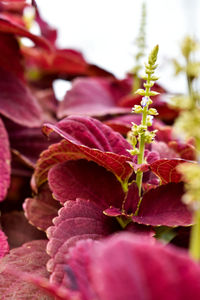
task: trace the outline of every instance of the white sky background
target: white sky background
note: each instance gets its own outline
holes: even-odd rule
[[[51,24],[57,28],[59,33],[58,42],[59,47],[71,48],[76,49],[81,51],[89,62],[96,64],[112,72],[118,77],[123,78],[126,72],[134,66],[133,56],[136,50],[134,46],[134,41],[137,37],[140,24],[142,0],[42,0],[36,0],[42,16]],[[160,77],[160,83],[164,85],[171,92],[186,92],[186,83],[184,77],[174,78],[171,63],[171,58],[180,58],[180,44],[183,38],[186,34],[190,34],[200,40],[200,0],[146,0],[147,8],[147,23],[146,27],[147,45],[147,55],[154,45],[159,44],[160,48],[158,61],[159,67],[157,72]]]

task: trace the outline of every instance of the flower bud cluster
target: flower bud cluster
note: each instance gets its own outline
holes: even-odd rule
[[[145,89],[137,89],[136,93],[143,96],[140,105],[135,105],[132,110],[132,112],[138,114],[142,114],[141,124],[139,125],[132,123],[131,131],[129,133],[127,137],[133,148],[133,149],[127,151],[133,155],[137,155],[137,164],[142,164],[145,162],[144,155],[145,148],[145,144],[149,144],[153,142],[156,134],[156,130],[150,131],[148,129],[149,126],[152,126],[153,117],[158,114],[157,109],[148,107],[153,103],[150,97],[160,94],[155,91],[151,91],[151,87],[154,85],[154,81],[155,81],[159,78],[153,75],[157,66],[156,63],[158,51],[158,44],[152,51],[149,56],[148,60],[148,64],[145,64],[145,71],[146,75],[143,78],[147,81],[143,84]],[[136,183],[138,187],[138,191],[140,198],[142,193],[142,183],[143,171],[136,171]]]

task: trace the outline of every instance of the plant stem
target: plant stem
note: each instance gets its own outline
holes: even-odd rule
[[[137,157],[137,162],[138,164],[142,164],[144,163],[144,159],[145,141],[145,133],[141,133],[139,139],[139,153]],[[136,183],[138,187],[139,198],[140,196],[141,198],[142,185],[143,173],[142,171],[138,171],[136,175]],[[147,119],[148,105],[147,105],[143,108],[142,115],[142,124],[143,126],[147,126]],[[148,96],[150,91],[150,87],[147,86],[146,89],[146,96]],[[150,74],[148,74],[147,84],[151,83],[150,82]]]
[[[196,210],[194,216],[194,225],[192,226],[190,240],[190,244],[189,251],[191,255],[195,260],[199,261],[200,259],[200,210]]]

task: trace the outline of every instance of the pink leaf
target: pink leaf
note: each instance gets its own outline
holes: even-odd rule
[[[0,120],[0,164],[0,201],[2,201],[5,197],[7,193],[7,190],[10,184],[10,171],[11,173],[10,166],[10,161],[11,157],[10,156],[9,145],[8,136],[5,128],[3,123],[1,119]]]
[[[9,251],[9,247],[8,245],[7,238],[3,231],[0,229],[0,259],[6,255]]]
[[[11,299],[14,294],[14,299],[18,300],[25,299],[40,299],[49,300],[53,298],[44,295],[44,293],[39,290],[31,284],[24,281],[20,277],[10,273],[10,269],[14,270],[16,267],[16,271],[25,272],[47,278],[48,274],[46,270],[46,264],[48,257],[45,251],[46,241],[41,240],[37,241],[33,241],[25,244],[22,247],[11,250],[10,253],[0,260],[0,293],[3,298],[1,299]]]

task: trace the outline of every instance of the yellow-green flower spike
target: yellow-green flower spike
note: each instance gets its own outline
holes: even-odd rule
[[[134,113],[142,113],[142,120],[140,125],[135,125],[137,124],[132,123],[131,131],[128,136],[128,139],[132,145],[133,150],[128,151],[133,155],[137,155],[137,163],[142,164],[145,162],[144,157],[145,144],[153,142],[155,137],[156,131],[148,131],[148,126],[152,126],[153,116],[157,115],[158,113],[156,109],[152,108],[149,109],[149,105],[151,105],[152,101],[150,97],[159,94],[155,91],[150,91],[158,77],[153,75],[157,66],[156,63],[159,48],[157,44],[151,52],[148,58],[148,64],[145,64],[145,71],[146,75],[142,77],[147,81],[144,84],[144,89],[139,89],[135,92],[143,97],[140,105],[135,105],[132,111]],[[142,183],[143,173],[140,169],[136,173],[136,181],[138,188],[140,199],[142,194]],[[136,212],[138,212],[139,206]]]

